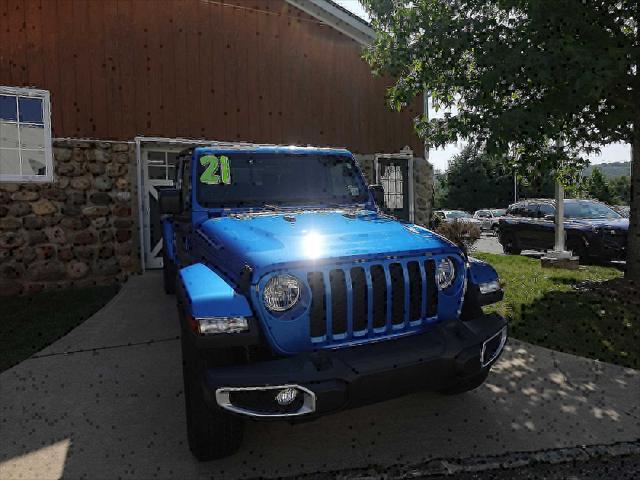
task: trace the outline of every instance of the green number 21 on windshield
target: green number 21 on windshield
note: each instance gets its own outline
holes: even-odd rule
[[[200,164],[207,167],[200,177],[200,182],[206,184],[213,185],[224,184],[228,185],[231,184],[231,178],[230,163],[228,157],[224,156],[220,156],[220,158],[214,155],[205,155],[200,158]]]

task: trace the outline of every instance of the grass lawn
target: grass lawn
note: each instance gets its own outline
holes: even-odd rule
[[[616,288],[606,288],[623,275],[615,268],[596,266],[581,267],[576,271],[557,269],[542,269],[539,260],[520,256],[507,256],[482,253],[473,253],[476,257],[488,262],[497,270],[504,285],[505,297],[502,302],[485,308],[489,311],[496,311],[510,318],[510,334],[519,339],[553,349],[638,369],[640,368],[640,300],[627,293],[616,294]]]
[[[119,291],[119,286],[113,285],[48,291],[31,296],[1,298],[0,303],[0,371],[7,369],[32,355],[64,335],[88,318],[107,303]]]

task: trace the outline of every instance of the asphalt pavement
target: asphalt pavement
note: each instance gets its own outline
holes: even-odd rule
[[[190,454],[186,439],[178,329],[174,298],[163,294],[159,271],[131,278],[119,293],[104,309],[36,356],[0,374],[0,479],[26,478],[234,478],[290,476],[370,467],[376,469],[423,464],[432,460],[477,458],[526,452],[550,452],[569,448],[637,441],[640,437],[640,372],[553,351],[512,340],[485,385],[475,391],[454,397],[423,393],[324,417],[312,422],[294,425],[283,422],[248,422],[244,446],[235,456],[219,461],[199,464]]]
[[[492,233],[483,233],[478,241],[477,240],[472,249],[474,251],[486,253],[499,254],[504,254],[502,246],[498,241],[498,237]]]

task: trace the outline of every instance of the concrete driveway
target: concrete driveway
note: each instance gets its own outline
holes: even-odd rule
[[[501,244],[499,243],[497,235],[490,233],[483,233],[478,241],[474,244],[472,249],[473,251],[496,254],[504,254],[503,248]]]
[[[291,475],[372,466],[413,465],[436,459],[457,459],[632,441],[640,439],[640,372],[551,351],[513,340],[487,383],[477,391],[453,398],[424,393],[337,414],[303,424],[249,422],[244,447],[235,457],[204,464],[194,461],[186,443],[179,344],[174,298],[163,295],[159,272],[131,278],[115,299],[96,315],[38,355],[0,374],[0,479],[21,478],[223,478]]]

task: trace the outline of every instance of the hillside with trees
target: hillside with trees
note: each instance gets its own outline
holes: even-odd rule
[[[590,165],[583,170],[583,176],[590,176],[593,170],[596,168],[600,169],[605,178],[609,179],[617,177],[626,176],[630,176],[631,168],[630,162],[613,162],[609,163],[605,163],[595,164]]]

